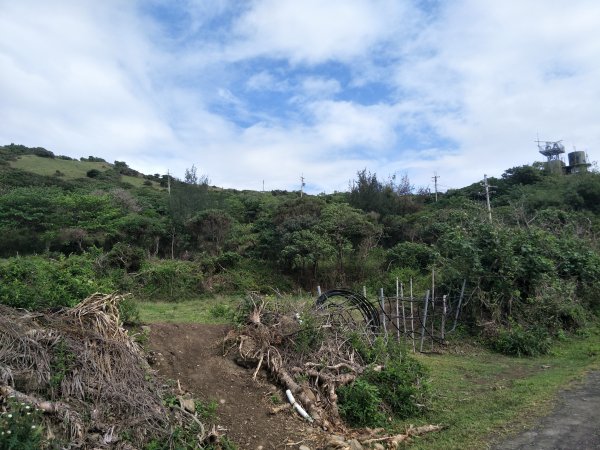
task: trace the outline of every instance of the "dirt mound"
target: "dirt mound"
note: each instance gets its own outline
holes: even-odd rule
[[[151,349],[157,353],[155,367],[162,376],[179,381],[184,389],[190,391],[195,397],[207,402],[213,400],[220,402],[217,411],[218,423],[227,429],[227,434],[239,447],[255,448],[262,446],[266,448],[280,448],[286,444],[295,443],[311,446],[318,440],[318,430],[308,424],[290,409],[271,415],[273,408],[286,401],[282,390],[269,382],[264,375],[259,375],[255,382],[252,378],[252,370],[242,368],[235,363],[232,358],[224,357],[223,339],[231,327],[223,325],[189,324],[152,324],[149,344]]]

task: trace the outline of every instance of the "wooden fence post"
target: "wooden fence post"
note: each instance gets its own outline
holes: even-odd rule
[[[386,317],[387,317],[385,309],[385,304],[384,291],[382,287],[380,290],[380,301],[382,313],[383,325],[384,333],[386,340],[388,336],[387,331]]]
[[[423,351],[423,347],[426,329],[427,315],[429,300],[430,291],[428,289],[424,300],[425,305],[423,321],[421,333],[420,350],[421,353]]]

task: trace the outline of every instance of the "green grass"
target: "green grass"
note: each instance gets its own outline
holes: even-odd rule
[[[600,328],[591,329],[587,338],[572,338],[557,344],[549,356],[533,358],[516,358],[498,355],[481,349],[466,355],[418,355],[419,359],[430,369],[433,396],[429,411],[425,417],[396,424],[397,430],[402,431],[410,424],[420,425],[428,423],[446,425],[446,430],[416,438],[404,448],[417,449],[485,449],[491,443],[523,430],[538,417],[545,414],[551,409],[558,390],[581,378],[589,368],[600,368]]]
[[[56,158],[46,158],[33,155],[24,155],[19,157],[14,161],[9,162],[11,167],[40,175],[49,176],[54,176],[58,171],[62,173],[61,179],[70,180],[86,177],[89,170],[94,169],[101,171],[105,171],[111,168],[111,164],[104,162],[95,162],[71,160],[64,160]],[[121,181],[130,184],[135,187],[140,187],[144,186],[145,179],[141,177],[122,175]],[[152,186],[158,189],[159,183],[152,181]]]
[[[149,301],[137,303],[140,313],[140,318],[143,323],[168,322],[175,323],[229,323],[228,313],[235,310],[242,299],[229,297],[213,297],[211,298],[203,298],[179,302],[151,302]]]
[[[101,162],[77,161],[64,160],[60,159],[45,158],[34,155],[23,155],[14,161],[10,161],[11,167],[22,170],[35,173],[39,175],[53,176],[57,170],[64,174],[64,179],[68,179],[85,178],[88,170],[95,169],[104,171],[110,168],[110,164]]]
[[[147,180],[141,177],[138,177],[126,175],[121,175],[121,181],[127,183],[128,183],[135,187],[141,187],[145,186],[145,181]],[[152,186],[152,187],[156,188],[160,188],[160,184],[156,182],[152,181],[151,180]]]

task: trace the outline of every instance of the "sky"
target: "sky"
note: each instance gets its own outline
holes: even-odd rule
[[[562,140],[567,150],[587,150],[591,162],[600,157],[600,2],[594,0],[181,0],[0,0],[0,145],[12,143],[42,147],[70,157],[99,156],[110,162],[119,160],[144,173],[171,173],[181,178],[192,164],[216,186],[241,189],[298,189],[303,175],[308,193],[346,191],[359,170],[366,169],[382,179],[407,175],[415,186],[434,188],[432,178],[437,173],[440,190],[458,188],[491,176],[500,176],[505,169],[542,160],[534,140]]]

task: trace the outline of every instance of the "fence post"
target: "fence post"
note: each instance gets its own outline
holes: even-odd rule
[[[428,290],[427,290],[424,302],[425,304],[424,314],[422,328],[421,332],[420,351],[421,352],[423,351],[423,347],[426,329],[427,316],[427,312],[428,308],[430,291]]]
[[[447,304],[446,300],[447,296],[445,295],[444,294],[442,299],[443,305],[441,329],[441,336],[442,342],[445,342],[445,326],[447,310]]]
[[[397,338],[398,342],[400,341],[400,337],[399,318],[399,280],[397,276],[396,281],[396,296],[395,300],[396,318],[395,324],[396,323],[397,334]]]
[[[385,309],[385,302],[384,291],[382,287],[380,290],[380,301],[382,313],[382,320],[385,338],[387,339],[388,337],[386,319],[387,315]]]
[[[317,287],[317,293],[319,297],[322,295],[321,287],[319,284]]]
[[[413,302],[414,304],[413,293],[413,280],[411,276],[410,281],[410,308],[411,330],[411,337],[413,349],[413,353],[417,352],[416,351],[415,335],[414,328],[414,307]]]
[[[366,286],[363,286],[363,296],[366,298],[367,297],[367,293]]]
[[[452,328],[451,331],[454,331],[457,325],[457,321],[459,316],[461,306],[463,299],[466,283],[466,279],[464,279],[463,282],[462,286],[459,300],[455,315],[454,323]]]

